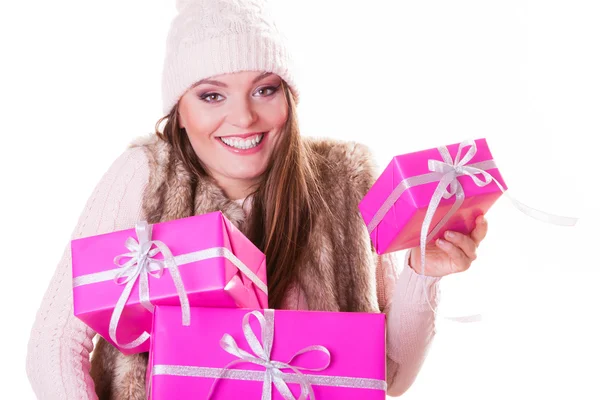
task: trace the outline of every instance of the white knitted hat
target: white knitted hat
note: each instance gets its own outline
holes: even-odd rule
[[[296,97],[298,93],[291,71],[292,61],[285,43],[285,38],[279,31],[269,13],[268,4],[265,0],[177,0],[177,15],[172,22],[167,40],[162,79],[162,90],[163,110],[166,116],[191,85],[202,79],[221,74],[245,71],[262,71],[275,73],[287,82]]]

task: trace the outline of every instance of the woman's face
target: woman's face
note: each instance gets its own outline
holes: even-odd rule
[[[231,199],[246,197],[249,188],[258,182],[265,171],[276,146],[277,140],[288,117],[288,109],[281,78],[274,74],[250,71],[215,76],[198,82],[183,95],[179,104],[179,123],[186,131],[193,148],[207,172],[214,178]]]

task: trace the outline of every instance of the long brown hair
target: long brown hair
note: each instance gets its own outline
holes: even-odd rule
[[[316,155],[309,154],[310,150],[301,140],[296,110],[296,100],[285,81],[281,81],[288,105],[288,117],[280,135],[276,148],[261,181],[252,196],[252,207],[245,230],[248,237],[266,256],[269,293],[269,308],[279,308],[291,283],[297,276],[301,261],[302,253],[314,224],[314,220],[317,210],[326,210],[313,161]],[[168,115],[160,119],[156,125],[156,134],[163,140],[172,145],[177,155],[189,171],[198,176],[208,176],[192,147],[185,129],[179,128],[178,104],[176,104]],[[166,119],[166,123],[161,133],[159,127]]]

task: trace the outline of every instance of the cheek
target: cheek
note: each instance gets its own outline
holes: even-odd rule
[[[185,116],[185,127],[191,142],[200,142],[211,139],[209,138],[219,127],[221,119],[214,113],[197,111],[189,110],[192,112],[187,112]]]
[[[285,123],[287,119],[288,115],[287,105],[284,99],[276,108],[269,113],[269,122],[271,126],[278,127],[282,127]]]

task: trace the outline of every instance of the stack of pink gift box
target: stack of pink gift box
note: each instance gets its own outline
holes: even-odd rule
[[[255,398],[294,399],[299,398],[334,399],[385,399],[385,320],[383,314],[347,313],[272,310],[268,309],[265,256],[219,212],[216,212],[152,225],[140,223],[135,228],[72,241],[74,314],[126,355],[150,351],[147,380],[148,398],[155,400],[205,398],[222,399]]]
[[[150,351],[147,381],[148,397],[155,400],[200,399],[386,399],[385,314],[269,310],[265,256],[219,212],[151,225],[141,222],[131,229],[72,241],[74,314],[125,354]],[[489,209],[506,188],[484,138],[395,157],[362,201],[359,208],[378,254],[419,246],[425,260],[425,244],[449,229],[465,233],[473,230],[475,218]],[[549,222],[571,226],[576,220],[543,214]]]

